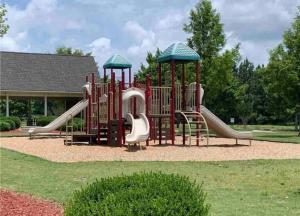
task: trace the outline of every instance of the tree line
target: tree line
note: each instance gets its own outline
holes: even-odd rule
[[[297,13],[291,26],[288,30],[284,32],[282,42],[269,52],[269,61],[267,65],[255,65],[246,58],[243,59],[240,53],[240,44],[236,44],[234,48],[224,50],[226,42],[223,26],[220,15],[212,6],[210,0],[201,0],[190,12],[188,21],[183,27],[183,31],[188,32],[187,44],[197,52],[201,58],[201,83],[205,91],[203,104],[208,107],[227,123],[232,117],[245,124],[249,123],[254,124],[285,124],[293,122],[295,117],[300,111],[300,7],[298,7]],[[139,81],[144,82],[147,74],[151,75],[154,84],[157,84],[157,75],[158,57],[161,52],[158,48],[155,53],[148,52],[146,59],[147,65],[141,64],[140,68],[136,76]],[[187,66],[186,70],[188,81],[192,82],[195,78],[193,64]],[[164,79],[170,79],[170,69],[168,65],[164,65],[163,72]],[[180,82],[180,76],[177,76],[177,82]]]
[[[246,58],[242,58],[240,51],[240,43],[231,49],[225,49],[226,39],[220,14],[213,8],[210,0],[202,0],[190,11],[188,22],[184,24],[183,29],[189,36],[186,43],[197,52],[201,58],[201,83],[205,91],[203,104],[210,109],[226,122],[232,117],[245,124],[249,123],[254,124],[285,124],[293,122],[296,116],[300,117],[300,7],[298,7],[297,13],[291,26],[283,34],[282,42],[270,51],[268,65],[255,65]],[[148,52],[146,59],[147,65],[142,64],[136,75],[138,81],[144,82],[147,74],[150,74],[154,85],[157,85],[157,60],[162,50],[157,49],[155,53]],[[56,54],[83,56],[89,56],[93,53],[85,53],[79,49],[73,49],[69,47],[61,46],[56,49]],[[6,23],[6,10],[4,5],[0,5],[0,37],[7,33],[9,27]],[[186,72],[187,81],[192,83],[195,79],[194,64],[187,65]],[[163,82],[170,83],[170,69],[169,65],[164,64],[162,70],[163,76]],[[180,74],[177,74],[176,81],[180,82]]]

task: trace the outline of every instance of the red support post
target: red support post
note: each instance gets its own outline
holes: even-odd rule
[[[88,132],[88,108],[86,108],[85,111],[85,131],[87,135]],[[88,92],[89,91],[85,90],[85,97],[87,101],[88,99]],[[88,76],[86,76],[86,84],[88,81]]]
[[[122,89],[125,89],[125,76],[124,69],[122,69]]]
[[[162,118],[163,117],[159,116],[159,126],[158,124],[159,132],[159,145],[163,144],[162,143]],[[161,63],[159,63],[158,68],[158,86],[161,87],[162,85],[162,70],[161,72],[162,67]],[[162,113],[162,95],[161,88],[159,88],[159,115],[163,114]]]
[[[96,102],[95,101],[95,77],[93,72],[92,75],[92,92],[91,90],[92,94],[91,92],[92,96],[92,103]]]
[[[131,81],[131,68],[129,68],[129,87],[131,87],[132,86]]]
[[[92,100],[91,95],[88,95],[88,134],[90,134],[91,130],[91,125],[92,127],[91,120],[92,105],[91,100]]]
[[[196,74],[196,96],[195,94],[196,100],[196,111],[199,112],[200,112],[200,73],[199,62],[197,62],[199,61],[195,62]],[[196,141],[198,147],[199,144],[199,139],[200,135],[199,130],[199,124],[197,124],[197,130],[196,135],[197,139]]]
[[[100,105],[99,98],[101,93],[100,92],[100,87],[97,87],[96,101],[97,103],[97,143],[100,144],[100,126],[101,128],[100,121],[100,115],[99,117],[100,109]]]
[[[176,144],[175,143],[175,126],[174,128],[175,120],[175,87],[175,62],[173,59],[171,62],[171,79],[172,83],[171,90],[171,98],[170,102],[171,102],[170,106],[171,124],[171,128],[170,126],[171,132],[171,137],[172,145]]]
[[[123,133],[123,129],[122,126],[123,128],[122,113],[122,83],[123,82],[119,81],[119,101],[118,106],[119,104],[118,119],[118,141],[119,147],[122,147],[123,146],[122,137]]]
[[[95,86],[95,77],[93,72],[92,74],[92,81],[91,86],[92,84],[91,95],[91,114],[90,112],[91,118],[91,128],[95,127],[96,126],[95,123],[94,116],[93,116],[95,112],[94,108],[96,107],[94,106],[95,100],[95,93],[96,95]]]
[[[106,72],[106,68],[104,68],[104,73],[103,82],[106,83],[107,81]]]
[[[107,140],[107,144],[110,145],[110,132],[111,128],[110,127],[111,114],[110,110],[111,112],[111,91],[108,91],[108,104],[107,109],[108,107],[107,114],[108,115],[107,118],[108,119],[107,126],[107,130],[108,128],[107,133],[108,135]]]
[[[150,90],[150,82],[151,82],[149,74],[147,74],[146,79],[146,84],[145,99],[145,104],[146,108],[145,112],[146,112],[145,114],[149,121],[149,125],[151,129],[151,125],[150,123],[151,121],[149,119],[149,106]],[[149,139],[147,139],[146,144],[146,146],[149,146]]]
[[[137,103],[136,98],[135,96],[133,99],[133,116],[136,116],[136,112],[137,114],[136,109],[137,111],[136,107]],[[135,88],[137,84],[136,81],[136,77],[134,77],[134,81],[133,85]]]
[[[181,110],[186,110],[186,103],[185,96],[186,92],[185,85],[185,66],[183,62],[182,65],[182,76],[181,81],[182,79],[181,87],[182,93],[181,98],[182,102],[181,107],[182,105]],[[182,131],[183,145],[185,145],[186,136],[185,135],[185,120],[186,119],[182,118]]]
[[[116,117],[116,109],[115,105],[116,97],[116,91],[115,78],[115,74],[111,68],[112,73],[111,71],[111,77],[112,75],[111,80],[111,85],[113,96],[112,100],[113,100],[112,106],[114,107],[112,107],[113,111],[113,119],[117,118]]]

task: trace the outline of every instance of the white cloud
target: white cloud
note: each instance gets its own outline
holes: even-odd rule
[[[65,29],[74,30],[80,30],[82,29],[82,25],[80,23],[73,20],[66,20],[64,27]]]
[[[134,21],[129,21],[125,24],[124,29],[127,32],[136,39],[140,41],[140,40],[144,40],[142,39],[149,36],[147,35],[150,34],[153,38],[154,34],[152,31],[147,31],[138,23]]]
[[[106,37],[101,37],[93,41],[89,44],[87,45],[91,50],[93,55],[98,63],[103,64],[110,56],[114,54],[115,50],[111,47],[111,39]]]
[[[153,51],[156,47],[156,38],[155,33],[151,30],[147,30],[144,28],[138,23],[134,21],[128,21],[125,25],[124,29],[129,35],[135,39],[135,42],[127,49],[127,53],[132,56],[145,56],[148,50],[149,51]]]
[[[106,51],[110,49],[111,47],[111,40],[109,38],[103,37],[101,37],[95,40],[91,43],[88,46],[92,48],[92,50],[99,51],[97,50],[102,50]]]
[[[182,23],[185,17],[183,14],[177,13],[171,13],[173,14],[169,14],[165,17],[159,20],[158,25],[157,23],[157,28],[160,29],[164,29],[162,30],[168,29],[172,29],[177,28],[181,29],[182,27]]]
[[[0,50],[7,51],[19,51],[20,49],[18,45],[16,40],[13,38],[8,36],[4,36],[4,37],[0,39]]]

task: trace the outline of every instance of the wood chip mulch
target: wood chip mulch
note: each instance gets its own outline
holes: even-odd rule
[[[18,215],[27,216],[62,216],[63,214],[63,210],[62,206],[52,202],[32,197],[32,196],[17,193],[5,190],[0,190],[0,215],[3,216],[20,216]]]

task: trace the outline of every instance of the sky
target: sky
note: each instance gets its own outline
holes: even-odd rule
[[[188,21],[189,12],[198,1],[194,0],[150,0],[146,1],[136,0],[4,0],[0,1],[6,4],[7,12],[7,21],[10,27],[8,32],[0,41],[0,50],[5,51],[48,53],[55,53],[56,48],[63,45],[84,50],[92,53],[101,69],[103,64],[112,54],[120,54],[126,57],[133,65],[133,71],[137,70],[142,62],[144,63],[147,51],[154,52],[158,46],[162,51],[174,42],[186,42],[187,34],[182,30],[183,24]],[[300,0],[212,0],[213,7],[220,13],[227,41],[225,49],[230,49],[238,43],[241,44],[241,53],[244,59],[246,57],[256,65],[268,63],[268,52],[281,42],[283,32],[289,28],[296,14],[297,8],[300,4]]]

